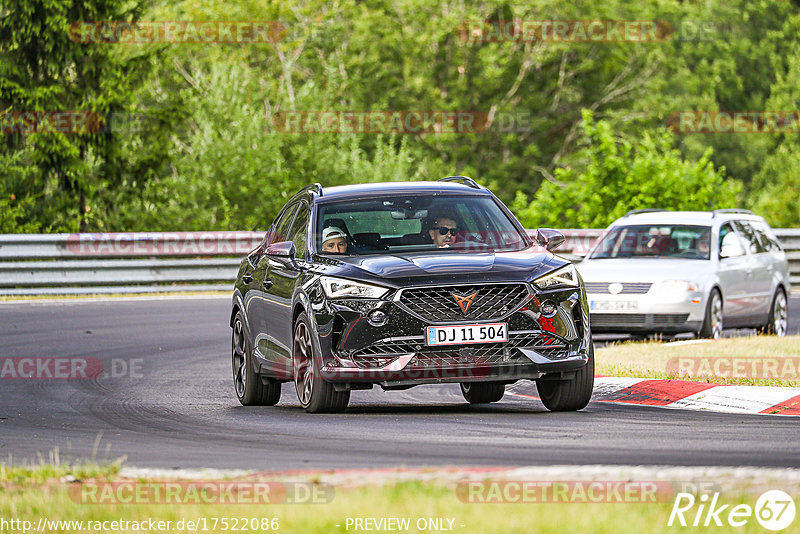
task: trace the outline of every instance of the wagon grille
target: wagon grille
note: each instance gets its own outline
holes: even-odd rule
[[[398,303],[410,313],[430,323],[472,320],[493,320],[502,318],[519,308],[530,295],[527,284],[483,284],[412,288],[401,290]],[[471,300],[468,305],[463,299]]]
[[[641,314],[597,313],[599,314],[591,314],[590,321],[592,327],[618,327],[622,328],[630,326],[658,326],[681,325],[688,321],[689,313],[675,314],[650,314],[652,315]]]
[[[634,282],[626,282],[620,284],[622,287],[618,294],[646,294],[650,289],[653,283],[645,282],[636,283]],[[612,283],[606,282],[586,282],[585,284],[586,292],[596,294],[610,294],[609,285]]]

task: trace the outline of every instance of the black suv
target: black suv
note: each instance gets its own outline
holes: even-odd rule
[[[260,246],[242,260],[234,291],[231,317],[233,378],[237,395],[243,405],[274,405],[279,401],[282,382],[294,381],[300,404],[309,412],[337,412],[345,410],[352,390],[372,388],[376,383],[386,390],[409,388],[420,384],[458,382],[466,400],[472,404],[500,401],[507,385],[521,379],[535,380],[543,404],[550,410],[578,410],[586,406],[592,393],[594,368],[588,309],[582,280],[571,263],[548,252],[565,240],[556,230],[540,229],[533,241],[506,206],[488,190],[467,177],[450,177],[434,182],[381,183],[325,188],[317,184],[301,189],[281,210]]]

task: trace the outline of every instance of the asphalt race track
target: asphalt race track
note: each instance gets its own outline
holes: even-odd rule
[[[593,402],[579,413],[549,413],[537,401],[508,395],[496,405],[471,407],[464,403],[457,385],[424,386],[405,391],[383,392],[380,388],[352,393],[350,408],[342,415],[308,415],[298,407],[292,385],[284,385],[282,400],[277,407],[242,408],[233,394],[229,350],[229,298],[196,297],[181,299],[0,303],[0,359],[19,357],[81,357],[102,359],[105,369],[124,376],[86,380],[0,379],[0,457],[16,462],[33,461],[58,447],[61,459],[111,460],[125,456],[128,465],[162,467],[210,467],[267,469],[378,467],[395,466],[593,464],[800,466],[800,424],[796,418],[695,412]],[[790,332],[800,332],[800,297],[790,301]]]

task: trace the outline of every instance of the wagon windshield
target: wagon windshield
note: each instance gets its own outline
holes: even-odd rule
[[[667,258],[710,259],[711,228],[703,226],[677,225],[659,225],[631,225],[612,228],[602,239],[591,255],[591,259],[644,257],[657,258]]]
[[[320,204],[316,222],[315,248],[322,253],[329,253],[332,248],[323,246],[329,237],[347,244],[334,253],[353,255],[427,251],[472,251],[485,252],[521,250],[526,247],[526,238],[492,197],[462,196],[428,196],[378,197]]]

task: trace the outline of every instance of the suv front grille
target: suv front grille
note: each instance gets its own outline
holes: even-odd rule
[[[618,294],[646,294],[650,289],[653,283],[646,282],[636,283],[638,282],[626,282],[621,283],[622,289]],[[585,288],[587,293],[600,294],[610,294],[609,288],[610,282],[585,282]]]
[[[519,308],[531,294],[526,283],[516,284],[482,284],[411,288],[402,290],[398,302],[408,311],[419,318],[431,323],[454,321],[479,320],[493,320],[502,318]],[[468,311],[464,312],[455,296],[467,297],[474,296],[468,307],[464,304]]]
[[[356,351],[350,358],[359,368],[379,368],[389,364],[402,354],[415,354],[407,367],[436,368],[483,365],[524,363],[530,361],[513,349],[517,348],[526,348],[533,349],[552,359],[559,359],[567,356],[568,348],[562,339],[543,331],[510,332],[508,342],[436,347],[426,346],[424,337],[420,336],[398,339],[382,340]]]

